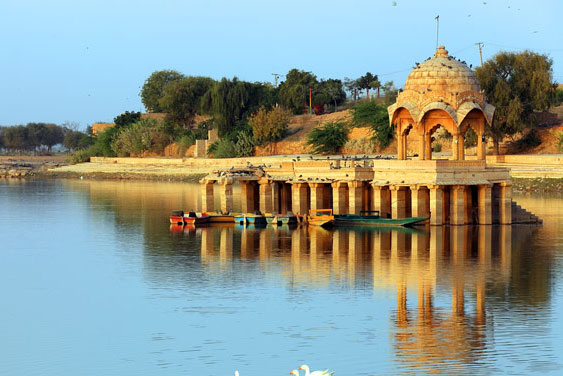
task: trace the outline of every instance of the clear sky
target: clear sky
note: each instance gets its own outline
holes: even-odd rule
[[[0,8],[0,125],[11,125],[37,121],[60,123],[71,121],[80,123],[81,128],[98,121],[110,121],[125,110],[144,111],[139,95],[144,80],[155,70],[174,69],[188,75],[205,75],[217,79],[234,76],[251,81],[273,81],[272,73],[285,74],[291,67],[311,71],[321,78],[355,78],[369,71],[379,75],[382,81],[392,80],[401,88],[415,61],[422,61],[433,54],[436,43],[436,15],[440,15],[440,44],[444,44],[451,54],[476,66],[480,62],[476,42],[484,42],[483,56],[485,60],[501,50],[516,51],[526,49],[548,54],[554,61],[554,77],[559,82],[563,82],[563,1],[559,0],[399,0],[297,1],[237,0],[157,0],[2,0]]]

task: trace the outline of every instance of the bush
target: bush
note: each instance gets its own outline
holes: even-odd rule
[[[254,138],[258,144],[264,144],[279,140],[286,134],[290,120],[290,116],[288,112],[279,107],[275,107],[268,111],[263,105],[258,111],[250,116],[248,122],[252,129]]]
[[[540,145],[541,144],[541,140],[534,129],[532,129],[516,142],[516,147],[518,151],[522,151],[530,149]]]
[[[477,135],[474,130],[470,127],[469,127],[464,136],[464,144],[465,148],[473,147],[477,145]]]
[[[255,141],[252,135],[251,131],[242,131],[238,134],[238,138],[235,144],[235,153],[237,157],[245,157],[254,155]]]
[[[435,142],[433,146],[432,147],[432,151],[435,152],[441,152],[442,148],[442,144],[438,142]]]
[[[313,154],[325,154],[336,153],[340,148],[344,146],[347,141],[347,135],[349,130],[347,124],[342,122],[330,122],[314,129],[308,134],[307,143],[313,147]]]
[[[364,138],[356,139],[346,141],[344,146],[344,150],[348,153],[361,154],[370,154],[375,153],[377,148],[375,143],[372,139]]]
[[[230,139],[222,138],[209,146],[208,150],[208,154],[211,154],[215,158],[232,158],[236,157],[236,144],[232,141]]]
[[[149,151],[161,153],[166,145],[166,136],[157,129],[158,124],[155,120],[149,119],[142,119],[128,127],[122,129],[113,140],[111,144],[112,150],[119,156],[128,156],[132,154],[140,154]]]
[[[196,140],[194,133],[190,132],[191,133],[186,134],[178,139],[176,143],[178,147],[178,155],[183,157],[186,151],[190,146],[195,144]]]
[[[382,149],[388,146],[394,138],[394,127],[390,126],[387,110],[385,106],[376,104],[370,101],[371,102],[358,102],[352,109],[352,117],[351,126],[368,126],[371,128],[373,135],[372,140]]]
[[[563,131],[554,131],[555,135],[557,138],[557,143],[558,151],[562,153],[563,153]]]

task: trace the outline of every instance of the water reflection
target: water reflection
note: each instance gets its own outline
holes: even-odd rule
[[[325,286],[339,284],[354,288],[365,288],[370,285],[373,290],[396,290],[396,309],[389,314],[393,325],[392,346],[399,361],[422,372],[436,370],[436,362],[448,364],[460,364],[474,363],[490,344],[489,336],[494,322],[488,319],[487,306],[487,294],[494,296],[499,287],[506,289],[511,282],[513,253],[519,253],[537,227],[527,226],[484,226],[430,227],[425,231],[396,231],[388,230],[356,231],[338,229],[330,231],[322,229],[302,227],[292,229],[285,227],[241,228],[225,225],[221,227],[205,227],[194,229],[201,237],[201,263],[209,266],[208,272],[222,273],[220,268],[236,260],[252,260],[259,263],[263,271],[276,270],[281,262],[281,276],[292,286]],[[537,286],[545,290],[549,286]]]

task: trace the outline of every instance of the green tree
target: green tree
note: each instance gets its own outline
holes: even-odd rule
[[[389,120],[387,110],[385,106],[376,104],[372,102],[361,102],[352,108],[352,120],[351,122],[353,126],[367,126],[371,128],[373,135],[372,139],[377,144],[380,149],[386,148],[394,138],[394,129],[389,124]]]
[[[249,103],[251,92],[251,85],[245,81],[241,81],[235,76],[232,80],[225,78],[215,84],[205,95],[202,101],[202,105],[205,110],[213,115],[215,124],[217,128],[219,135],[222,136],[231,131],[236,127],[237,123],[241,121]]]
[[[345,102],[346,98],[346,94],[343,89],[343,85],[341,80],[335,79],[328,79],[326,80],[321,80],[317,85],[316,92],[324,95],[327,100],[321,104],[333,104],[335,111],[337,106]]]
[[[47,146],[49,154],[52,151],[52,147],[58,144],[61,144],[64,140],[64,132],[63,128],[55,124],[46,124],[48,131],[45,135],[45,137],[42,142],[43,145]]]
[[[367,98],[368,102],[370,100],[369,91],[370,88],[380,88],[381,86],[377,76],[369,72],[365,72],[367,73],[363,76],[359,77],[357,80],[357,84],[358,88],[367,90],[366,91]]]
[[[83,149],[89,146],[93,143],[93,139],[85,133],[80,131],[72,130],[68,130],[65,134],[63,142],[63,146],[69,150],[72,151]]]
[[[347,124],[340,122],[327,122],[323,126],[315,128],[308,134],[307,143],[313,147],[313,154],[334,154],[342,147],[343,147],[347,140],[347,135],[349,130]]]
[[[161,112],[164,110],[160,105],[160,100],[163,96],[165,86],[171,82],[183,79],[185,76],[177,71],[171,70],[154,71],[145,82],[143,85],[140,95],[145,108],[150,112]]]
[[[398,93],[398,89],[395,86],[393,81],[387,81],[382,87],[382,88],[384,92],[385,103],[390,104],[396,102],[397,97]]]
[[[315,89],[317,82],[316,76],[310,72],[306,72],[301,70],[293,69],[287,73],[285,81],[280,84],[279,91],[279,100],[282,106],[293,112],[295,114],[299,114],[303,112],[303,110],[308,104],[309,89]]]
[[[275,107],[268,111],[265,107],[261,107],[258,111],[249,118],[248,122],[252,128],[254,138],[258,144],[267,144],[281,139],[287,130],[290,120],[290,116],[288,112],[279,107]]]
[[[116,134],[111,143],[111,148],[116,155],[121,156],[139,155],[145,152],[150,151],[158,153],[162,152],[167,143],[165,135],[158,130],[158,122],[153,119],[142,119],[127,127],[123,128]]]
[[[0,150],[5,149],[4,134],[4,127],[0,126]]]
[[[361,90],[358,85],[358,80],[356,79],[351,79],[347,77],[345,77],[343,84],[345,88],[349,91],[354,101],[356,101],[358,94],[359,96],[358,90]]]
[[[49,129],[42,123],[29,123],[25,126],[28,130],[28,140],[29,144],[35,152],[39,148],[45,143]]]
[[[120,128],[122,128],[134,123],[140,120],[141,118],[141,113],[132,111],[132,112],[127,111],[115,117],[114,120],[115,127]]]
[[[191,128],[195,125],[193,121],[196,114],[201,113],[202,102],[202,98],[205,94],[212,86],[214,82],[211,78],[205,77],[190,77],[185,78],[168,83],[164,88],[164,94],[159,101],[160,108],[167,113],[167,120],[171,122],[176,126],[182,128]]]
[[[16,151],[20,152],[20,153],[29,148],[29,140],[28,129],[22,125],[14,126],[6,127],[4,131],[4,141],[6,148],[10,151]]]
[[[485,92],[488,101],[496,107],[493,124],[486,129],[493,140],[495,153],[498,154],[500,141],[507,135],[513,135],[527,128],[533,128],[537,122],[533,112],[537,110],[544,111],[550,107],[554,96],[555,85],[552,80],[553,74],[552,67],[553,61],[545,55],[538,54],[530,51],[525,51],[520,53],[500,52],[475,70],[476,75],[482,88]]]

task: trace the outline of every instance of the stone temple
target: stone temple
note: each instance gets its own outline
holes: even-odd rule
[[[255,211],[284,213],[288,211],[305,214],[311,209],[332,208],[335,214],[358,213],[362,210],[378,210],[382,216],[394,218],[414,217],[429,217],[429,225],[449,225],[535,223],[540,219],[513,203],[511,178],[508,169],[486,165],[485,126],[493,121],[495,108],[486,102],[486,98],[471,68],[450,56],[444,47],[440,46],[432,57],[413,69],[395,103],[388,108],[390,124],[395,125],[397,148],[397,158],[384,158],[380,156],[349,157],[337,156],[289,158],[285,157],[272,157],[270,163],[259,166],[247,165],[246,169],[219,170],[202,179],[202,211],[212,211],[214,207],[214,185],[219,185],[221,211],[233,209],[233,184],[240,182],[241,212]],[[431,145],[433,133],[442,126],[453,136],[451,158],[433,158]],[[477,156],[465,157],[464,136],[470,127],[478,135]],[[418,139],[418,155],[410,160],[407,155],[407,137],[411,131]],[[241,166],[245,161],[232,161]]]

